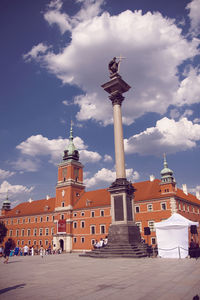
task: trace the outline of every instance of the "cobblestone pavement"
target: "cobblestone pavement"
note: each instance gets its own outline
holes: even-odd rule
[[[10,299],[28,299],[32,300],[37,299],[51,299],[58,300],[65,299],[69,300],[74,299],[88,300],[93,299],[116,300],[120,299],[125,300],[130,299],[139,300],[163,300],[167,299],[180,300],[178,299],[192,300],[195,295],[200,293],[200,259],[168,259],[154,258],[132,259],[119,258],[111,259],[96,259],[84,257],[79,257],[78,254],[63,254],[59,255],[50,255],[43,258],[39,256],[17,257],[10,258],[9,264],[4,265],[2,257],[0,263],[0,298],[5,300]]]

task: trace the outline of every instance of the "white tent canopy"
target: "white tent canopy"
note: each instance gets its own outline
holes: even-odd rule
[[[155,223],[156,235],[157,236],[158,254],[160,257],[167,258],[184,258],[188,256],[188,228],[192,225],[200,226],[199,225],[199,224],[200,223],[191,221],[181,215],[177,213],[175,213],[169,218],[161,222]]]

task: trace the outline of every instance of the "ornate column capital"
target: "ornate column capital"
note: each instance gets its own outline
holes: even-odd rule
[[[109,98],[112,102],[112,104],[113,106],[117,104],[121,106],[122,102],[123,102],[124,98],[120,92],[117,91],[113,93],[109,96]]]

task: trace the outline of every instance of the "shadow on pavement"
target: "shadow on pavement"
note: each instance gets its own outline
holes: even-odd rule
[[[18,288],[22,288],[27,284],[21,284],[17,285],[6,288],[0,290],[0,294],[6,293],[7,292],[11,290],[13,290]]]

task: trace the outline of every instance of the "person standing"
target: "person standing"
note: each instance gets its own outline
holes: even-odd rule
[[[4,255],[5,261],[3,262],[7,264],[9,259],[10,253],[10,251],[12,247],[12,242],[10,238],[9,238],[7,242],[5,244]]]
[[[26,256],[28,254],[29,248],[27,245],[28,244],[26,244],[23,249],[24,249],[24,256]]]

